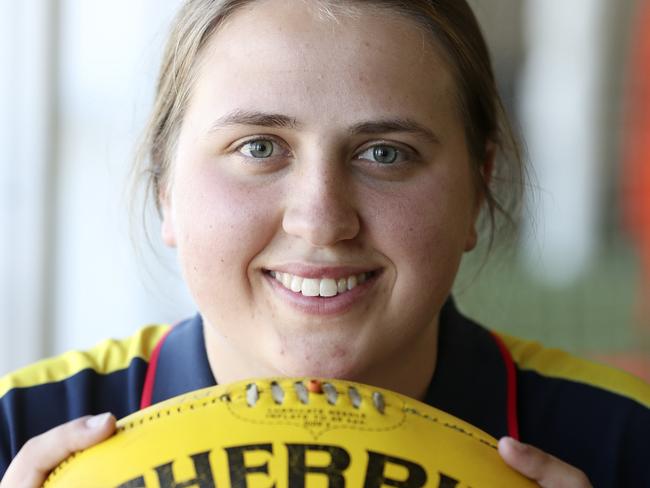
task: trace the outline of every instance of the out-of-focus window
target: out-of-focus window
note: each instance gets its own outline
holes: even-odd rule
[[[70,348],[87,348],[102,339],[127,335],[146,322],[179,320],[194,310],[174,267],[172,256],[153,241],[159,257],[153,255],[145,241],[136,245],[143,252],[138,256],[130,237],[127,177],[135,146],[151,104],[157,69],[168,26],[180,0],[100,1],[72,0],[1,0],[0,5],[0,181],[0,233],[0,373]]]
[[[632,244],[623,217],[623,208],[631,195],[624,185],[624,165],[622,159],[630,126],[626,124],[625,107],[640,103],[629,90],[635,73],[632,56],[639,42],[635,35],[648,29],[646,23],[642,28],[638,12],[648,8],[647,1],[562,0],[496,0],[489,2],[474,1],[494,49],[496,73],[510,99],[506,103],[525,138],[531,175],[521,216],[521,226],[515,242],[497,249],[477,276],[482,261],[478,255],[467,258],[455,292],[463,310],[495,328],[612,362],[650,379],[650,333],[648,315],[650,295],[642,286],[639,252]],[[503,44],[521,47],[500,61]],[[639,198],[634,204],[640,213],[650,213]]]

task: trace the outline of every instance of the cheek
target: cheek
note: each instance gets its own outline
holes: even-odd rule
[[[375,225],[369,225],[373,230],[373,240],[386,248],[382,251],[392,260],[398,273],[397,284],[409,287],[422,287],[424,282],[442,288],[450,286],[465,248],[467,237],[473,226],[471,215],[471,203],[466,197],[472,193],[468,185],[459,185],[457,181],[464,181],[457,175],[436,175],[429,178],[423,178],[397,194],[392,198],[373,198]]]
[[[273,234],[274,199],[271,192],[263,188],[254,189],[228,176],[213,174],[209,171],[199,171],[186,177],[180,174],[174,183],[175,206],[174,219],[177,234],[179,259],[188,283],[195,293],[200,295],[207,289],[212,293],[217,289],[236,289],[228,283],[240,282],[245,277],[247,268],[251,261],[263,248]]]

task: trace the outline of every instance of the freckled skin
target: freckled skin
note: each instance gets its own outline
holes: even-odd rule
[[[307,3],[265,0],[235,14],[207,45],[177,145],[169,189],[162,195],[163,237],[168,244],[176,247],[184,277],[206,323],[206,341],[211,367],[220,383],[253,376],[312,375],[348,378],[387,387],[418,398],[422,395],[434,370],[438,313],[450,291],[462,254],[476,245],[475,221],[478,209],[461,119],[455,103],[452,75],[431,43],[423,43],[420,31],[409,20],[371,10],[356,18],[342,16],[336,21],[319,19]],[[357,265],[382,270],[378,279],[348,312],[333,316],[309,316],[288,305],[270,285],[262,271],[284,263],[317,263]],[[215,120],[235,110],[288,114],[301,124],[297,129],[239,126],[209,131]],[[352,135],[349,128],[357,123],[389,118],[412,119],[436,133],[438,144],[410,134]],[[416,156],[395,170],[357,158],[360,149],[384,141],[408,146]],[[233,149],[248,137],[273,135],[286,154],[259,170],[259,163]]]

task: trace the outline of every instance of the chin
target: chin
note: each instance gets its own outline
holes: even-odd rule
[[[281,376],[290,377],[307,377],[322,378],[341,379],[355,381],[360,381],[361,373],[361,368],[357,361],[336,360],[331,357],[320,357],[316,358],[303,358],[287,363],[286,358],[280,369]]]
[[[309,377],[341,379],[361,382],[361,378],[367,376],[368,366],[374,363],[368,352],[368,344],[356,337],[349,334],[332,335],[310,331],[309,334],[300,333],[284,334],[274,348],[266,350],[265,361],[279,376],[290,377]]]

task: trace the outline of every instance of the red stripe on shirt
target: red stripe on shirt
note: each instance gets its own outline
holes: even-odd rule
[[[170,328],[161,338],[153,350],[147,370],[143,389],[141,397],[140,409],[148,408],[151,405],[154,387],[155,383],[156,373],[160,351],[166,339],[172,330],[174,328]]]
[[[519,434],[517,410],[517,392],[516,371],[514,362],[511,354],[504,342],[496,333],[491,333],[500,351],[506,369],[507,381],[507,417],[508,435],[513,438],[519,440]]]

